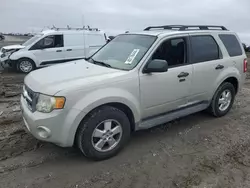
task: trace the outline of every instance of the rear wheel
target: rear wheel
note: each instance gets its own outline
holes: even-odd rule
[[[125,145],[129,141],[130,135],[130,123],[128,118],[124,112],[116,108],[109,106],[103,106],[91,112],[89,116],[81,123],[76,136],[76,140],[78,147],[85,156],[92,159],[97,160],[103,160],[115,156]]]
[[[33,61],[31,59],[25,58],[21,58],[23,59],[19,59],[17,63],[17,70],[20,72],[25,73],[29,73],[35,69],[35,65]]]
[[[217,90],[212,100],[211,104],[209,108],[210,113],[216,117],[220,117],[226,115],[230,110],[231,109],[234,102],[235,96],[235,90],[234,86],[231,83],[227,82],[223,82]]]

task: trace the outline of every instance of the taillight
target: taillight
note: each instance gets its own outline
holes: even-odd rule
[[[247,59],[244,59],[243,67],[243,71],[244,73],[247,72]]]

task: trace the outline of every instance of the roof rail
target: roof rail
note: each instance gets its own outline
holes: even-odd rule
[[[180,31],[191,30],[227,30],[227,28],[223,26],[209,25],[165,25],[161,26],[150,26],[144,29],[144,31],[148,31],[152,29],[163,29],[176,30]]]
[[[70,27],[68,26],[65,28],[58,28],[54,26],[51,28],[50,29],[58,31],[61,30],[81,30],[96,31],[101,31],[97,28],[92,28],[89,26],[85,26],[77,28]]]

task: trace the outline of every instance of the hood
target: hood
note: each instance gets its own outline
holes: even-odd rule
[[[25,77],[25,84],[29,87],[34,91],[50,95],[53,95],[60,91],[77,87],[93,87],[99,84],[103,84],[109,80],[109,81],[116,77],[127,74],[127,71],[119,70],[105,67],[93,64],[88,62],[84,60],[77,60],[79,61],[70,62],[45,68],[38,70],[32,72]]]
[[[19,45],[8,45],[10,46],[6,46],[2,47],[2,52],[3,50],[3,49],[7,51],[12,50],[20,49],[25,48],[25,46]]]

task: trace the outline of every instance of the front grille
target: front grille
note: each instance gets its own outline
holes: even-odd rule
[[[24,85],[23,90],[23,96],[25,100],[27,103],[29,109],[33,112],[35,111],[36,107],[37,100],[37,96],[38,96],[36,92],[32,91],[28,86]]]

